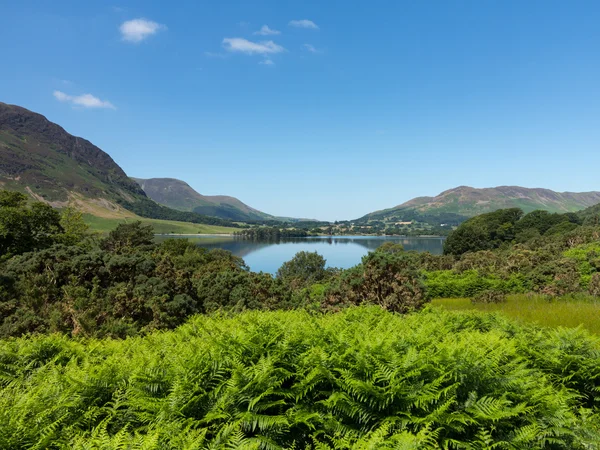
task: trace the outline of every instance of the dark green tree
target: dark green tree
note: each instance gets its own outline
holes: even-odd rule
[[[297,253],[292,260],[286,262],[277,270],[277,277],[283,280],[287,283],[295,287],[307,286],[321,281],[327,276],[327,272],[325,268],[326,260],[316,252],[309,252],[303,251]]]

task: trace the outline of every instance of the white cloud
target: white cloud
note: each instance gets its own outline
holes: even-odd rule
[[[289,26],[300,28],[315,29],[319,29],[319,28],[313,21],[305,19],[301,20],[293,20],[289,22]]]
[[[122,39],[129,42],[138,43],[162,30],[164,30],[168,27],[159,23],[141,18],[123,22],[120,27],[120,31],[122,36]]]
[[[312,53],[320,53],[322,52],[313,46],[314,45],[308,44],[304,44],[303,47],[308,51]]]
[[[264,60],[259,63],[259,64],[268,65],[272,65],[276,64],[270,59],[268,58]]]
[[[253,33],[255,35],[260,35],[264,36],[271,35],[278,35],[282,33],[280,31],[269,28],[267,25],[263,25],[260,30]]]
[[[225,49],[231,52],[239,52],[251,55],[258,54],[263,55],[280,53],[286,50],[283,47],[271,41],[254,42],[241,38],[225,38],[222,42]]]
[[[77,96],[69,95],[61,91],[57,90],[53,92],[54,97],[59,101],[72,104],[73,106],[77,106],[85,108],[100,108],[117,109],[114,105],[108,101],[104,101],[90,94],[85,94]]]

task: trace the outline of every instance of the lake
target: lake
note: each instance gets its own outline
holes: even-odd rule
[[[360,263],[362,257],[370,251],[374,250],[385,242],[392,242],[402,244],[406,250],[427,251],[433,254],[441,254],[444,238],[436,237],[403,237],[381,236],[324,236],[300,238],[288,238],[277,241],[258,241],[230,236],[203,236],[185,237],[181,236],[175,238],[186,238],[204,248],[220,248],[230,251],[235,255],[243,258],[252,271],[275,274],[279,267],[285,262],[291,260],[299,251],[317,252],[326,259],[328,267],[348,268]],[[163,240],[171,237],[160,236],[157,240]]]

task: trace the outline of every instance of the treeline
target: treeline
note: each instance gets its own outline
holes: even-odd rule
[[[260,227],[256,227],[234,232],[234,236],[242,237],[250,239],[263,240],[267,241],[272,240],[278,240],[282,238],[301,237],[306,237],[310,235],[306,230],[302,229],[291,228],[269,227],[264,226]]]
[[[444,256],[422,255],[421,269],[425,279],[429,297],[471,297],[489,292],[504,293],[540,293],[550,297],[568,295],[583,294],[600,296],[600,228],[595,225],[594,208],[577,213],[554,214],[543,211],[534,211],[525,215],[520,209],[511,208],[481,215],[468,220],[451,233],[444,244]]]
[[[205,215],[201,215],[194,212],[178,211],[159,204],[147,198],[139,198],[132,202],[124,200],[118,200],[118,203],[126,209],[136,214],[141,217],[147,218],[187,222],[228,227],[242,228],[242,226],[232,221],[209,216]]]

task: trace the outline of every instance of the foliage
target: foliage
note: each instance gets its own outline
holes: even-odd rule
[[[463,223],[449,235],[444,245],[444,253],[459,255],[470,251],[487,250],[498,248],[503,242],[510,241],[515,238],[515,225],[524,213],[519,208],[512,208],[510,209],[500,210],[480,215],[472,218]]]
[[[220,309],[230,310],[288,308],[292,306],[290,290],[270,275],[249,273],[242,260],[223,250],[206,251],[183,240],[167,241],[159,246],[154,244],[151,228],[138,223],[121,225],[95,245],[56,245],[37,252],[28,253],[7,260],[0,273],[0,337],[16,336],[29,332],[60,332],[74,335],[123,337],[158,329],[173,328],[183,323],[191,314],[214,311]]]
[[[283,228],[275,226],[271,227],[263,226],[259,226],[240,231],[233,233],[237,236],[264,241],[265,240],[278,240],[282,238],[293,237],[304,237],[308,236],[308,232],[304,229],[292,228]]]
[[[450,234],[444,245],[444,252],[448,254],[461,255],[467,252],[472,252],[482,250],[491,250],[513,241],[520,243],[528,242],[545,235],[563,235],[576,229],[584,222],[580,215],[573,213],[558,214],[540,210],[533,211],[525,215],[518,208],[513,208],[480,215],[466,221]]]
[[[246,313],[232,317],[197,317],[176,331],[119,341],[77,341],[53,335],[0,342],[0,448],[213,448],[326,449],[409,448],[419,449],[468,448],[586,449],[598,444],[598,389],[600,385],[599,342],[581,330],[546,330],[517,326],[498,316],[430,310],[403,318],[376,308],[359,308],[332,315],[314,317],[305,312]]]
[[[62,236],[58,240],[58,242],[68,245],[75,245],[85,239],[89,232],[89,226],[85,223],[82,213],[71,207],[67,207],[61,211],[60,218],[60,222],[63,232]]]
[[[403,313],[414,311],[420,309],[426,301],[426,291],[422,281],[422,277],[418,270],[418,257],[415,253],[403,251],[401,246],[395,245],[389,246],[385,245],[363,257],[361,264],[349,270],[342,272],[340,276],[333,280],[327,293],[323,308],[327,310],[337,310],[343,306],[360,304],[364,302],[381,306],[385,310]]]
[[[303,251],[297,253],[292,260],[284,263],[277,271],[277,277],[283,280],[288,284],[295,287],[307,287],[313,284],[321,282],[327,277],[328,273],[325,268],[326,260],[316,252],[307,252]]]
[[[0,261],[26,252],[38,250],[49,247],[64,235],[64,231],[62,227],[60,214],[50,206],[40,202],[33,202],[28,206],[26,196],[15,192],[0,191]]]

